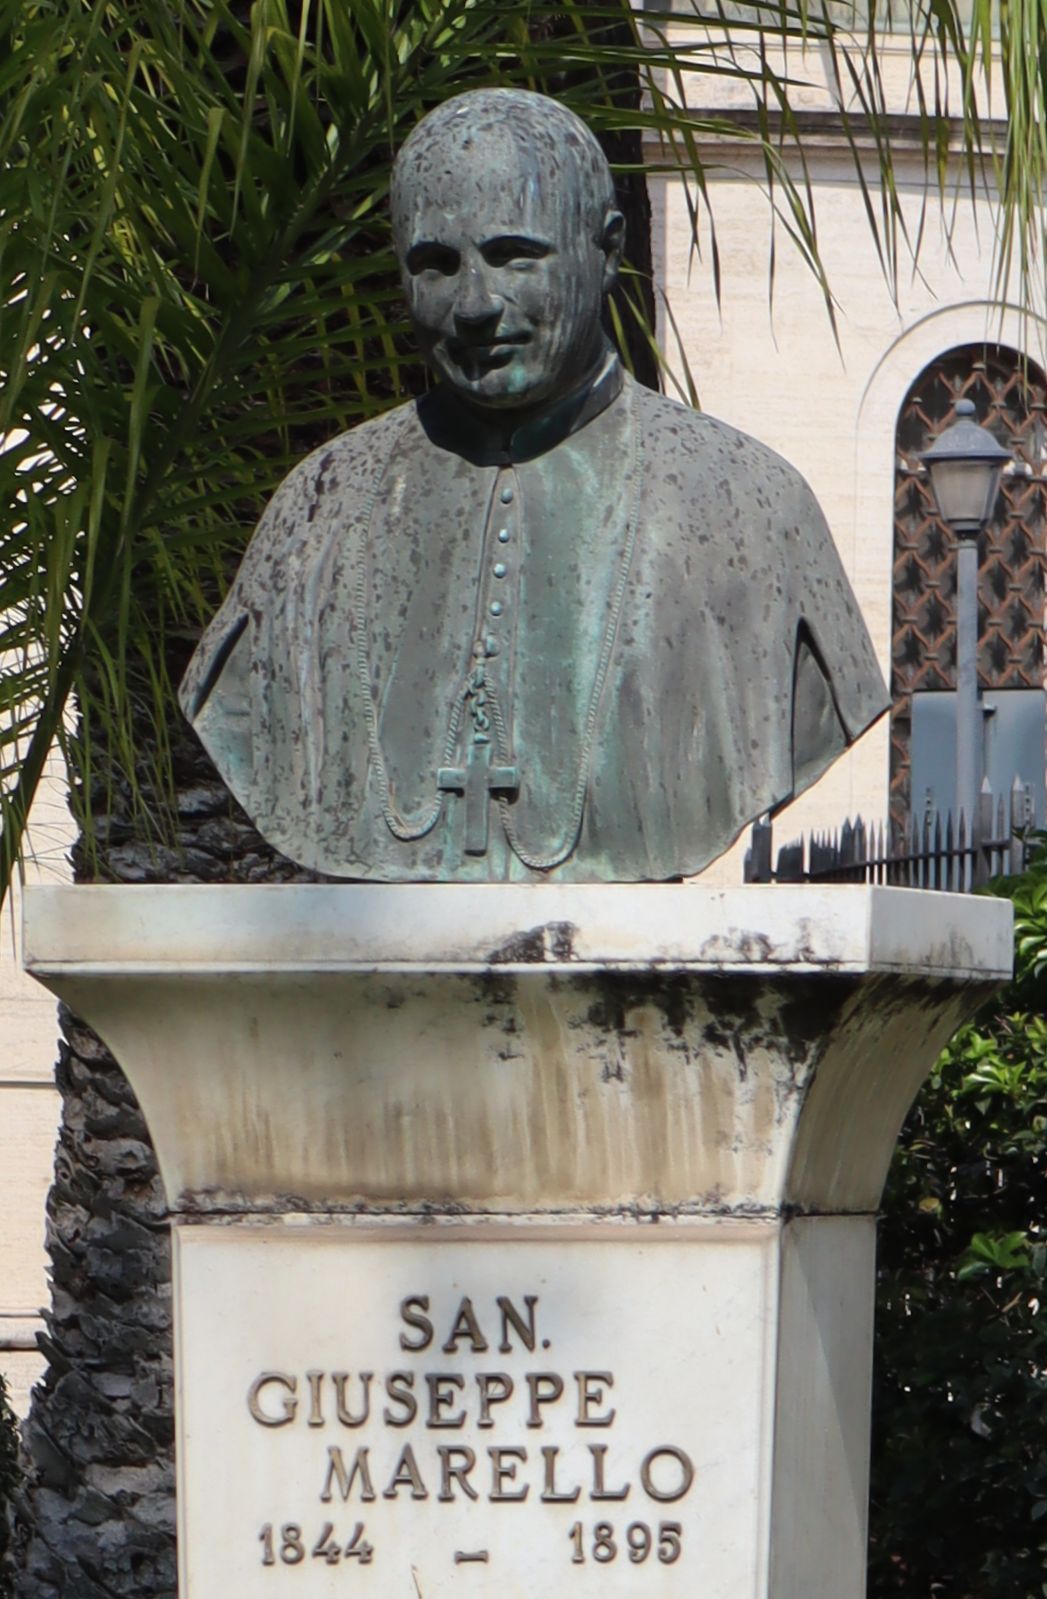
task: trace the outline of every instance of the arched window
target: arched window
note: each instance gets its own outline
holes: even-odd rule
[[[1019,470],[1005,476],[994,518],[979,540],[979,684],[985,695],[986,715],[997,719],[989,739],[1017,741],[1038,772],[1037,792],[1042,796],[1044,759],[1043,730],[1045,538],[1047,534],[1045,460],[1047,379],[1041,369],[1018,352],[998,345],[970,345],[948,350],[925,368],[907,394],[897,424],[892,628],[891,821],[902,828],[914,808],[920,811],[930,790],[924,778],[945,773],[937,801],[951,804],[947,752],[952,726],[951,699],[931,698],[955,690],[956,545],[950,529],[939,519],[918,456],[955,419],[955,401],[967,397],[975,403],[976,417],[1014,455]],[[1027,742],[1039,715],[1036,750],[1030,754]]]

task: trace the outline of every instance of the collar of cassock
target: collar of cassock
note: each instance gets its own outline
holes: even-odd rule
[[[442,385],[418,402],[418,416],[428,437],[434,445],[452,451],[479,466],[494,466],[528,461],[544,454],[603,412],[620,394],[624,379],[621,365],[616,353],[609,347],[596,371],[578,387],[514,427],[497,412],[470,407]]]

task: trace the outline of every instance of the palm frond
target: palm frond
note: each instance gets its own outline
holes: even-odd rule
[[[320,440],[399,401],[419,383],[395,276],[386,206],[392,154],[421,114],[454,92],[487,83],[522,83],[562,96],[605,135],[627,130],[660,141],[662,165],[687,174],[694,232],[709,201],[699,141],[724,130],[763,151],[766,188],[782,226],[818,277],[831,308],[789,77],[776,69],[762,41],[768,35],[837,48],[838,27],[827,10],[801,0],[773,0],[727,13],[723,7],[634,11],[626,0],[384,0],[175,0],[149,8],[119,0],[0,0],[0,486],[7,509],[0,542],[0,893],[17,863],[29,808],[52,744],[63,739],[78,773],[81,817],[90,835],[97,737],[146,825],[162,829],[166,722],[174,711],[169,648],[189,642],[216,602],[260,509],[291,461]],[[867,190],[867,218],[889,277],[904,233],[885,135],[877,150],[883,183]],[[858,99],[863,123],[881,130],[883,103],[874,68],[851,53],[840,58],[841,103]],[[695,113],[703,80],[737,81],[753,99],[753,126]],[[144,703],[154,730],[148,780],[135,727]],[[947,0],[934,0],[926,37],[941,37]],[[628,286],[620,326],[643,316]],[[1023,70],[1010,32],[1013,78]]]

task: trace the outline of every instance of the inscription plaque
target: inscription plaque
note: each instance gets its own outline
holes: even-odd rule
[[[180,1554],[186,1599],[315,1599],[334,1594],[402,1599],[543,1599],[552,1592],[593,1598],[752,1593],[765,1562],[758,1511],[771,1460],[764,1407],[774,1279],[772,1233],[758,1223],[638,1223],[577,1226],[316,1223],[176,1229],[181,1301],[179,1434]]]

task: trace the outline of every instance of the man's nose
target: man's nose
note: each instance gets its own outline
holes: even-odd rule
[[[461,329],[466,330],[496,319],[500,316],[504,307],[504,300],[493,289],[481,264],[472,265],[463,273],[454,309],[455,321]]]

